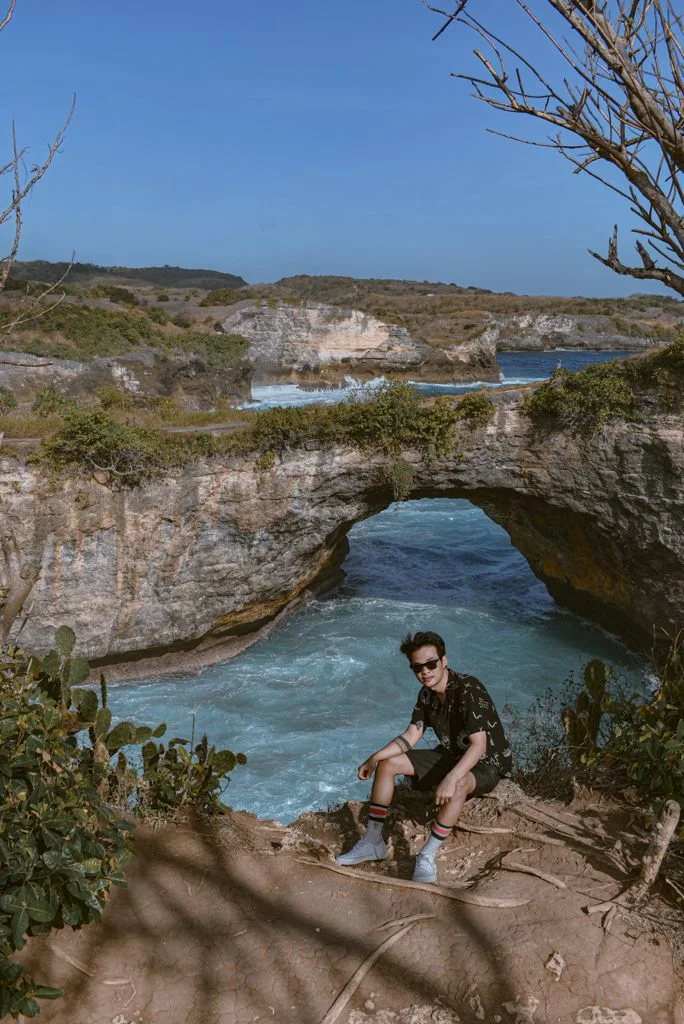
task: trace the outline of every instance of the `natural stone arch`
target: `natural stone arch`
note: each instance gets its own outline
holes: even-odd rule
[[[13,530],[27,558],[41,537],[40,574],[31,593],[31,611],[22,634],[23,646],[40,652],[51,645],[55,627],[66,621],[76,628],[81,653],[98,664],[127,665],[131,674],[196,666],[238,652],[287,612],[340,577],[350,526],[388,506],[393,499],[386,475],[394,457],[342,447],[325,447],[309,441],[305,447],[286,451],[265,469],[254,455],[202,461],[132,491],[114,492],[93,482],[66,480],[56,491],[34,472],[6,459],[0,479],[0,496]],[[652,413],[637,424],[613,423],[590,438],[540,431],[520,412],[521,391],[496,394],[496,415],[488,425],[463,435],[451,455],[426,464],[417,451],[400,453],[416,470],[411,497],[464,497],[502,526],[556,599],[622,635],[630,644],[649,649],[655,629],[675,630],[684,620],[684,519],[682,511],[683,430],[679,416]]]

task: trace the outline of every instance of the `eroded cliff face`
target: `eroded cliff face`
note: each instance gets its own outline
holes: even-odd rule
[[[481,337],[496,346],[498,350],[517,351],[537,351],[559,348],[568,348],[584,350],[644,350],[663,343],[662,324],[654,326],[650,334],[645,326],[641,333],[636,324],[615,317],[601,316],[579,316],[526,313],[506,316],[489,315],[486,329]],[[673,319],[669,329],[674,330],[678,323]]]
[[[224,368],[209,367],[197,356],[169,356],[149,350],[128,356],[99,358],[89,362],[39,357],[24,353],[0,352],[0,385],[9,388],[22,406],[30,407],[38,393],[48,385],[53,385],[75,399],[90,404],[97,389],[107,384],[114,384],[129,392],[132,396],[149,397],[155,396],[172,397],[187,409],[212,409],[218,401],[237,401],[250,399],[252,369],[247,359],[241,360],[236,365]]]
[[[436,348],[412,337],[404,327],[386,323],[367,313],[351,309],[346,310],[315,303],[297,305],[264,302],[257,304],[242,304],[221,323],[225,333],[241,335],[249,340],[249,357],[255,368],[255,381],[263,383],[281,380],[285,377],[306,381],[328,381],[335,384],[346,374],[364,378],[389,374],[396,377],[421,377],[436,380],[498,379],[495,344],[487,338]]]
[[[103,663],[128,663],[129,674],[205,663],[237,651],[283,613],[338,577],[352,524],[385,508],[392,500],[385,478],[389,458],[348,449],[321,449],[312,444],[305,450],[289,452],[265,471],[251,458],[203,462],[133,491],[115,492],[93,482],[68,481],[53,489],[33,471],[5,457],[0,467],[0,503],[3,532],[17,541],[25,575],[40,570],[26,605],[28,615],[20,639],[26,648],[43,652],[51,646],[55,627],[68,622],[78,633],[80,654]],[[681,418],[653,413],[637,424],[613,424],[589,440],[541,432],[520,414],[521,392],[497,394],[497,414],[491,425],[463,435],[452,456],[426,467],[415,452],[403,453],[417,468],[413,498],[455,496],[471,499],[502,525],[556,598],[646,649],[651,647],[653,628],[674,629],[684,623],[684,517],[682,513],[684,454]]]

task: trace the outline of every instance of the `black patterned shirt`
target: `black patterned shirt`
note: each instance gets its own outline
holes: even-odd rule
[[[421,687],[410,724],[425,728],[432,728],[444,749],[455,754],[463,754],[469,746],[469,735],[482,731],[486,733],[487,747],[481,761],[490,764],[502,775],[508,775],[512,767],[511,751],[496,709],[484,685],[475,677],[450,670],[443,703],[439,700],[439,696],[425,687]]]

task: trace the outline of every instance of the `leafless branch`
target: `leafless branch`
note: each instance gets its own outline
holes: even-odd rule
[[[9,198],[0,209],[0,227],[9,222],[14,224],[9,252],[0,259],[0,293],[5,289],[19,249],[23,224],[23,203],[46,173],[60,148],[74,112],[75,102],[74,96],[66,119],[50,144],[45,158],[31,166],[28,172],[24,173],[26,149],[18,147],[16,127],[12,122],[11,141],[11,159],[0,168],[0,178],[6,175],[10,177],[12,182]],[[35,291],[29,285],[18,305],[9,307],[5,321],[0,324],[0,336],[7,338],[17,327],[45,315],[64,299],[64,293],[55,297],[55,292],[63,282],[73,263],[74,253],[67,269],[57,282]],[[17,0],[10,0],[6,15],[0,23],[0,33],[9,24],[14,12]],[[50,296],[54,296],[46,306],[45,301]]]
[[[586,173],[628,201],[633,214],[646,226],[650,251],[636,241],[639,265],[626,265],[617,256],[617,235],[612,237],[607,257],[591,254],[618,274],[659,281],[684,296],[684,277],[677,272],[684,267],[684,187],[679,177],[684,168],[684,71],[683,18],[668,0],[514,0],[521,15],[550,48],[561,70],[555,85],[536,63],[476,17],[475,11],[484,7],[484,0],[461,0],[451,12],[422,1],[425,7],[446,19],[435,38],[455,23],[478,36],[478,47],[472,50],[480,72],[458,72],[453,76],[470,82],[476,97],[495,111],[526,116],[554,129],[554,133],[545,139],[521,137],[518,133],[493,132],[526,144],[555,149],[572,163],[575,173]],[[568,39],[558,33],[563,25],[568,32]]]
[[[9,8],[2,22],[0,22],[0,31],[2,31],[6,26],[12,18],[16,4],[16,0],[10,0]]]

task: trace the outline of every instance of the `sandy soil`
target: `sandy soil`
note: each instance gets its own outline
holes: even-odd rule
[[[42,1005],[43,1024],[257,1024],[456,1024],[566,1024],[684,1024],[684,987],[671,946],[648,922],[648,912],[667,916],[667,907],[656,902],[644,916],[617,917],[606,931],[604,914],[588,915],[585,908],[618,894],[636,873],[646,843],[625,809],[589,802],[569,808],[543,803],[504,806],[511,799],[471,801],[462,820],[469,828],[506,831],[455,831],[439,857],[440,891],[379,883],[383,877],[410,879],[413,853],[421,845],[431,810],[417,798],[404,793],[389,823],[391,858],[387,863],[358,867],[349,875],[331,871],[332,856],[358,836],[362,805],[348,804],[333,814],[308,815],[287,829],[236,812],[208,825],[176,825],[136,831],[137,856],[128,870],[129,889],[116,891],[102,924],[77,933],[59,933],[31,943],[26,960],[44,983],[63,986],[66,998]],[[397,932],[400,936],[382,951],[344,1005],[334,1002],[369,956]],[[448,895],[514,901],[516,906],[477,906]],[[555,882],[512,869],[517,863],[555,876]]]

